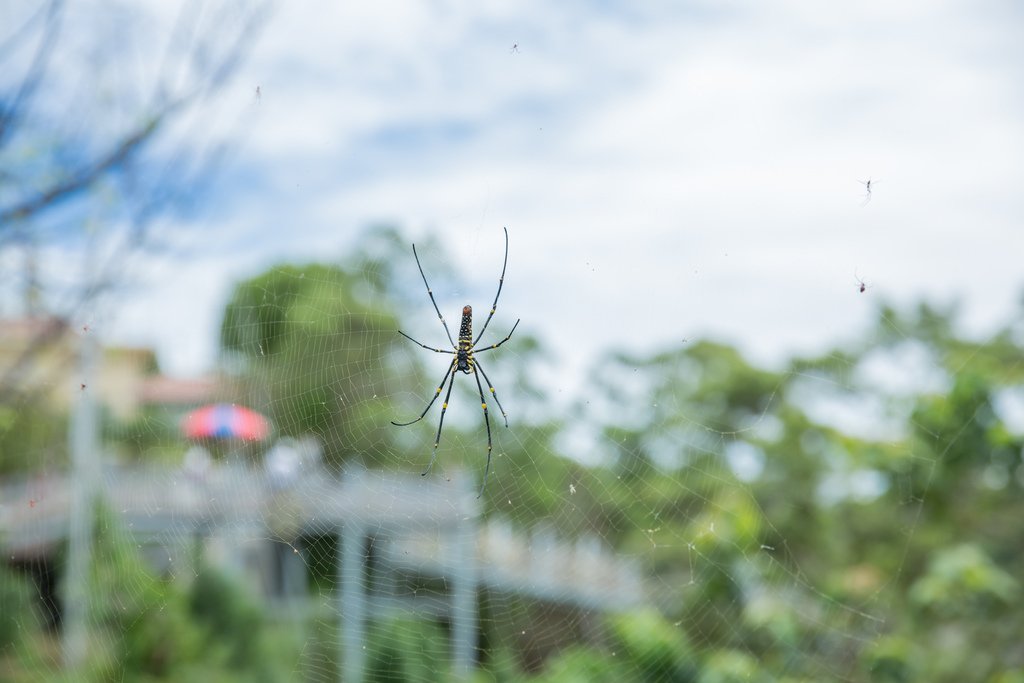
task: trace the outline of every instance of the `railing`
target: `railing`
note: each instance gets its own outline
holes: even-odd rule
[[[523,533],[501,518],[479,523],[479,503],[469,482],[362,470],[337,479],[315,466],[293,478],[284,486],[263,470],[238,464],[209,467],[201,476],[176,467],[107,467],[102,474],[101,496],[129,533],[168,545],[194,543],[194,535],[216,536],[221,532],[252,539],[293,539],[308,534],[334,533],[347,526],[388,541],[380,545],[380,560],[394,570],[442,577],[454,572],[449,545],[468,530],[475,535],[475,581],[479,587],[595,609],[623,609],[645,601],[641,571],[635,562],[612,553],[595,535],[568,541],[548,525]],[[0,548],[6,557],[47,556],[67,535],[71,490],[67,476],[51,475],[0,482]]]

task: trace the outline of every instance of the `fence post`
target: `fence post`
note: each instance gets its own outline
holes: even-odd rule
[[[361,524],[354,520],[339,526],[338,530],[341,537],[340,577],[341,581],[339,616],[341,630],[342,652],[341,680],[345,683],[359,683],[363,680],[365,653],[365,609],[366,595],[363,584],[364,578],[365,548],[365,532]]]
[[[472,493],[473,485],[471,477],[464,477],[463,481],[468,484],[463,495],[463,500],[472,500],[469,504],[463,506],[465,512],[455,525],[452,577],[452,590],[451,601],[453,674],[460,680],[468,680],[473,670],[477,646],[478,599],[477,594],[477,524],[478,504]]]
[[[63,646],[63,661],[66,669],[72,670],[82,663],[88,649],[89,572],[93,538],[94,501],[96,497],[98,442],[97,419],[92,382],[98,348],[93,335],[87,333],[80,343],[78,365],[81,388],[73,415],[69,437],[72,465],[72,474],[69,481],[71,489],[68,559],[66,568]]]

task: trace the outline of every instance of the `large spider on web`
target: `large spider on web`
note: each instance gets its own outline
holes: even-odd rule
[[[463,308],[457,345],[453,340],[446,322],[438,307],[419,260],[414,243],[413,250],[415,259],[431,301],[452,346],[452,350],[431,347],[398,330],[401,335],[425,349],[440,353],[453,354],[453,358],[433,396],[421,414],[414,420],[402,423],[391,421],[395,426],[407,426],[422,420],[434,403],[447,382],[448,386],[442,406],[439,423],[430,462],[421,475],[426,476],[435,462],[444,419],[456,373],[472,374],[476,380],[487,433],[487,458],[485,471],[478,498],[482,495],[487,479],[491,463],[492,440],[488,409],[480,378],[481,374],[508,427],[507,414],[501,405],[494,388],[482,366],[474,354],[497,348],[510,339],[520,320],[518,319],[506,337],[497,343],[481,348],[477,346],[494,314],[502,289],[507,264],[508,250],[508,230],[504,227],[505,237],[505,253],[502,272],[495,298],[487,318],[475,340],[472,333],[472,307],[467,304]]]

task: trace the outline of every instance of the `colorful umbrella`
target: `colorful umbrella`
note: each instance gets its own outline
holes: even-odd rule
[[[196,439],[234,439],[256,441],[266,438],[269,433],[269,422],[263,415],[250,409],[232,404],[214,404],[199,408],[187,414],[182,422],[182,430],[187,438]]]

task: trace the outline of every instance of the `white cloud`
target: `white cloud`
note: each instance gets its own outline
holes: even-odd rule
[[[1020,154],[1024,135],[1018,33],[998,12],[959,2],[832,6],[801,2],[656,9],[621,17],[580,5],[482,3],[472,5],[397,3],[361,6],[290,3],[279,8],[224,107],[224,126],[244,138],[232,193],[223,201],[248,255],[235,257],[228,246],[193,277],[219,289],[246,264],[282,258],[311,258],[340,253],[352,228],[381,219],[397,220],[414,235],[437,232],[470,285],[488,297],[497,231],[510,226],[511,252],[504,308],[567,354],[570,347],[657,345],[707,332],[725,335],[765,358],[854,335],[879,297],[908,301],[921,296],[965,296],[973,320],[991,323],[1003,315],[1021,282],[1011,241],[1022,217]],[[173,339],[173,334],[212,335],[207,321],[154,339],[163,350],[209,347]],[[184,372],[210,360],[181,354],[175,365]],[[861,207],[865,178],[878,183],[870,203]],[[863,296],[855,290],[854,270],[873,285]],[[251,100],[256,83],[264,94],[257,105]],[[256,178],[256,193],[240,181]]]

